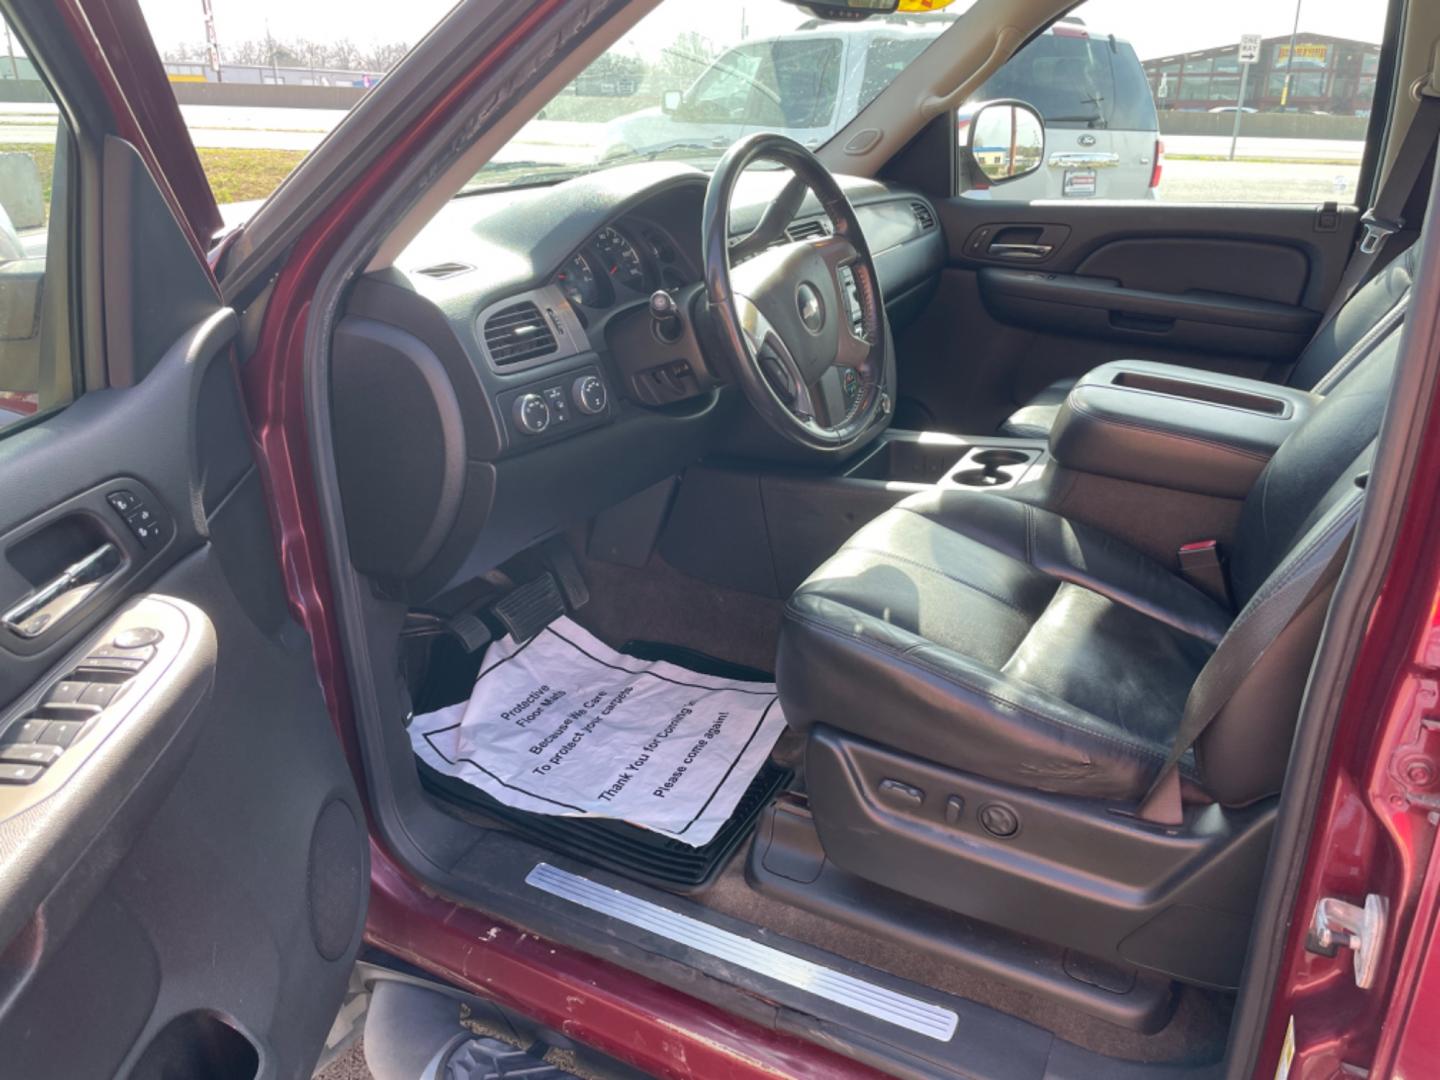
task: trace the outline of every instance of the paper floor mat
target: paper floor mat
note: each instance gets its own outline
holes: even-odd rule
[[[715,678],[662,662],[641,661],[614,651],[564,617],[518,648],[509,637],[492,646],[468,701],[415,717],[409,729],[415,753],[432,768],[465,781],[508,806],[540,814],[618,818],[699,847],[710,841],[736,808],[785,726],[773,685]]]

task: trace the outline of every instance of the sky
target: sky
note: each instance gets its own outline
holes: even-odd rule
[[[1094,29],[1129,39],[1143,59],[1237,42],[1243,32],[1266,36],[1289,35],[1296,11],[1296,0],[1087,0],[1076,13]],[[212,0],[222,55],[226,40],[265,39],[267,29],[278,39],[347,37],[361,45],[401,41],[411,46],[453,6],[454,0]],[[663,44],[683,30],[699,30],[725,45],[740,39],[742,21],[751,36],[788,31],[807,15],[779,0],[666,0],[638,26],[631,42],[641,48]],[[1384,0],[1300,0],[1300,30],[1375,42],[1381,38],[1385,6]],[[140,0],[160,48],[204,41],[202,0]]]

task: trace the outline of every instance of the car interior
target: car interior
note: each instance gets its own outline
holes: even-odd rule
[[[1392,407],[1434,168],[1437,11],[1392,2],[1358,205],[1005,200],[1003,175],[979,191],[960,182],[985,166],[956,136],[956,108],[1017,49],[1067,13],[1061,0],[995,0],[969,9],[820,149],[760,129],[732,144],[712,170],[666,157],[593,169],[558,182],[466,188],[499,148],[655,4],[603,5],[603,18],[567,10],[549,47],[516,58],[503,107],[456,117],[314,279],[302,387],[310,443],[289,450],[310,467],[329,565],[307,568],[270,533],[266,505],[286,479],[257,470],[245,417],[263,394],[230,365],[262,345],[256,323],[225,308],[134,150],[107,140],[105,204],[126,293],[107,313],[107,344],[134,361],[129,391],[86,395],[54,418],[80,441],[56,445],[39,424],[1,441],[3,574],[19,597],[1,670],[7,743],[55,748],[27,779],[0,776],[1,845],[44,869],[0,888],[9,954],[39,956],[0,1013],[0,1035],[27,1047],[15,1075],[43,1075],[66,1022],[54,1007],[98,941],[124,953],[135,1009],[64,1050],[58,1075],[256,1075],[219,1069],[236,1031],[260,1032],[289,1061],[343,986],[362,943],[368,828],[391,856],[437,895],[898,1077],[1220,1077],[1257,927],[1303,702]],[[754,728],[713,790],[734,795],[703,843],[521,791],[483,745],[449,755],[438,735],[471,722],[467,705],[499,668],[515,673],[558,637],[597,668],[671,685],[656,745],[712,690],[758,699]],[[585,710],[540,682],[504,712],[537,776],[587,756],[595,772],[672,799],[726,713],[666,780],[586,739]],[[306,573],[329,579],[359,753],[341,755],[285,590]],[[342,126],[214,260],[229,303],[293,283],[230,277],[294,224],[283,215],[351,153]],[[190,995],[224,1003],[158,1028],[144,1005]],[[256,944],[217,968],[210,920],[241,927]],[[991,102],[1011,132],[1040,120],[1025,101]],[[88,765],[118,779],[81,797],[65,778]],[[859,0],[818,0],[809,7],[853,16]],[[79,928],[57,955],[44,927]],[[293,1017],[280,1014],[301,986],[317,988]],[[435,39],[474,16],[457,8]]]
[[[352,678],[361,681],[367,773],[385,789],[381,821],[403,855],[445,894],[752,1015],[754,993],[810,1015],[853,1055],[898,1075],[1032,1075],[1002,1054],[1205,1069],[1222,1058],[1305,684],[1365,488],[1399,350],[1427,185],[1406,191],[1406,225],[1362,284],[1341,286],[1356,224],[1354,207],[1016,203],[956,196],[952,114],[916,115],[906,91],[925,78],[955,94],[988,71],[961,47],[931,50],[815,159],[779,135],[743,139],[710,174],[678,162],[623,165],[552,185],[415,204],[340,298],[323,367],[330,415],[316,453],[333,467],[332,550],[354,570],[344,613]],[[625,657],[775,686],[787,726],[724,830],[697,849],[630,825],[518,811],[415,758],[412,719],[466,700],[493,638],[525,642],[564,616]],[[541,866],[753,941],[770,941],[957,1017],[966,1039],[941,1039],[925,1022],[787,996],[747,971],[535,882]],[[792,300],[807,282],[836,321],[817,336]],[[588,250],[624,269],[590,274]],[[484,138],[447,175],[467,175]]]

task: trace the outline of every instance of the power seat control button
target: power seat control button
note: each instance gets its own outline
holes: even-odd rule
[[[878,787],[880,795],[889,803],[904,808],[918,808],[923,804],[925,796],[924,791],[912,785],[893,779],[882,779]]]
[[[998,838],[1009,838],[1018,832],[1020,824],[1018,816],[1010,807],[999,803],[990,803],[981,807],[978,813],[978,819],[985,831]]]
[[[533,392],[520,395],[514,402],[513,413],[515,422],[522,434],[537,435],[542,433],[549,427],[551,419],[551,411],[549,406],[541,395]]]

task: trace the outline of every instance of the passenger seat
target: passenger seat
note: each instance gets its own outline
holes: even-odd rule
[[[1369,280],[1309,342],[1284,381],[1295,389],[1310,390],[1323,395],[1379,341],[1403,317],[1414,276],[1418,245],[1413,245]],[[999,428],[1000,435],[1017,438],[1047,439],[1061,407],[1078,377],[1059,380],[1049,385],[1013,413]]]

